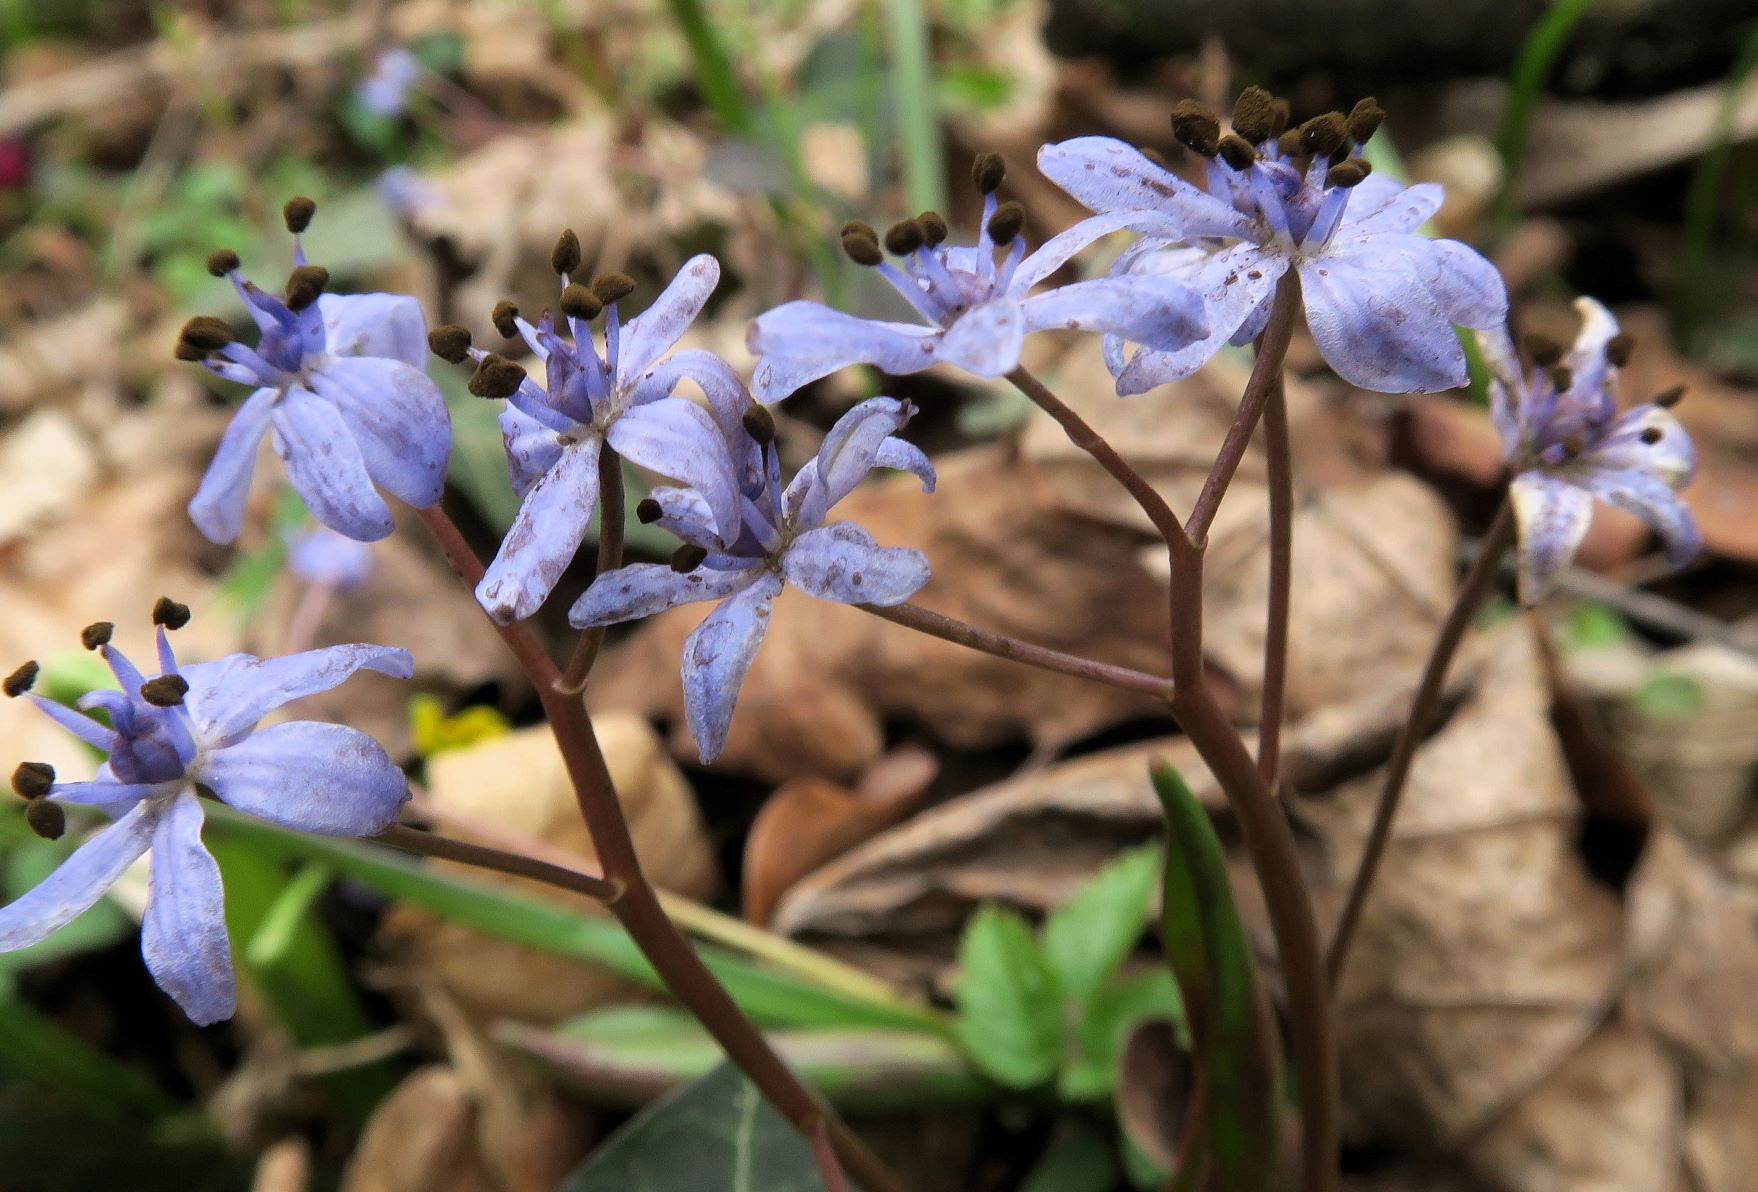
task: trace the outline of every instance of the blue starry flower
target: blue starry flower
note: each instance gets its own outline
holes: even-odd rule
[[[142,854],[152,853],[148,899],[142,925],[142,950],[153,977],[195,1023],[206,1025],[232,1016],[236,992],[218,867],[202,843],[204,815],[198,787],[245,813],[294,829],[334,835],[372,835],[393,823],[408,793],[405,777],[380,746],[364,733],[341,725],[296,720],[258,728],[258,721],[286,703],[329,690],[362,668],[408,679],[413,661],[403,649],[348,644],[267,660],[239,653],[208,663],[179,666],[164,630],[185,623],[188,608],[163,599],[157,604],[159,674],[146,676],[109,643],[109,624],[89,626],[84,639],[110,666],[121,689],[91,691],[74,710],[28,691],[36,667],[29,663],[5,681],[6,694],[26,697],[77,737],[107,755],[94,780],[57,783],[49,766],[28,762],[15,773],[14,786],[29,798],[32,824],[60,823],[62,804],[93,806],[113,819],[38,885],[0,910],[0,953],[36,944],[92,906]],[[83,713],[104,712],[109,724]]]
[[[853,604],[895,605],[915,594],[931,577],[926,557],[913,549],[880,547],[869,532],[852,522],[825,522],[830,509],[877,467],[907,470],[919,477],[926,492],[934,488],[935,470],[919,448],[895,436],[914,411],[908,403],[884,397],[863,401],[842,416],[828,432],[818,452],[783,489],[767,412],[755,406],[743,421],[759,431],[729,438],[730,452],[722,453],[720,482],[710,488],[656,487],[638,511],[642,519],[674,532],[685,543],[671,564],[632,564],[598,577],[572,608],[569,621],[578,628],[630,621],[690,602],[717,601],[717,606],[685,642],[682,667],[686,718],[705,764],[722,752],[741,683],[767,631],[774,602],[787,583],[817,598]]]

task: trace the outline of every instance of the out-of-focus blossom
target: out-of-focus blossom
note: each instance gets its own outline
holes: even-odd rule
[[[323,526],[316,526],[295,535],[288,544],[288,568],[305,584],[318,585],[345,592],[357,589],[369,578],[373,564],[372,547]]]
[[[26,697],[77,737],[108,756],[92,781],[61,783],[44,763],[25,763],[14,772],[14,789],[31,800],[29,819],[44,835],[59,835],[67,803],[96,807],[115,821],[87,840],[44,881],[0,910],[0,953],[20,949],[42,940],[92,906],[140,856],[151,851],[150,886],[141,935],[145,960],[156,981],[202,1026],[231,1016],[236,1004],[219,869],[202,842],[204,815],[197,784],[241,811],[294,829],[336,835],[376,834],[394,821],[409,792],[403,774],[375,741],[352,727],[299,720],[258,728],[259,720],[290,701],[329,690],[362,668],[408,679],[413,663],[404,650],[368,645],[337,646],[268,660],[238,653],[214,662],[179,666],[164,631],[187,622],[188,608],[163,599],[156,606],[159,674],[145,675],[109,643],[109,624],[88,626],[82,639],[108,662],[121,690],[95,690],[78,701],[79,712],[29,691],[36,664],[26,664],[4,682],[7,695]],[[108,725],[85,712],[105,712]]]
[[[403,47],[390,47],[379,52],[374,59],[372,72],[358,83],[355,89],[355,97],[362,107],[377,115],[388,118],[400,116],[406,110],[409,92],[422,76],[424,69],[416,55]]]
[[[1533,604],[1548,592],[1558,571],[1573,558],[1588,530],[1594,497],[1638,516],[1660,533],[1668,562],[1675,567],[1688,563],[1701,549],[1701,537],[1691,512],[1679,493],[1694,477],[1695,446],[1669,407],[1683,394],[1679,388],[1620,414],[1617,399],[1618,370],[1627,359],[1631,344],[1605,307],[1588,297],[1575,301],[1583,323],[1571,349],[1540,342],[1533,345],[1534,362],[1522,362],[1504,328],[1478,333],[1480,351],[1492,371],[1492,412],[1514,475],[1510,492],[1517,518],[1520,598]]]
[[[1433,183],[1407,187],[1372,172],[1359,151],[1384,116],[1369,99],[1346,116],[1332,112],[1289,130],[1286,103],[1249,87],[1233,113],[1234,132],[1222,136],[1217,118],[1189,101],[1177,107],[1173,125],[1182,142],[1206,160],[1206,189],[1191,185],[1122,141],[1104,137],[1079,138],[1043,147],[1037,160],[1041,171],[1089,208],[1102,213],[1155,212],[1179,229],[1173,236],[1150,235],[1120,257],[1115,270],[1126,276],[1173,278],[1187,283],[1203,295],[1208,334],[1179,350],[1167,351],[1128,335],[1108,338],[1107,356],[1121,393],[1136,393],[1190,375],[1225,344],[1248,344],[1263,331],[1277,283],[1290,268],[1299,273],[1308,327],[1328,364],[1344,379],[1364,388],[1388,392],[1436,391],[1461,386],[1468,380],[1465,358],[1453,324],[1485,329],[1505,322],[1508,301],[1500,275],[1483,257],[1461,242],[1424,237],[1417,230],[1440,206],[1443,191]],[[1127,356],[1126,342],[1143,344]]]

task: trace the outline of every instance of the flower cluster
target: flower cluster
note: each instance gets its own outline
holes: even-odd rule
[[[1690,510],[1678,493],[1691,481],[1695,468],[1695,446],[1671,410],[1684,392],[1681,386],[1620,414],[1617,398],[1618,371],[1630,354],[1631,342],[1602,304],[1584,297],[1575,303],[1583,322],[1571,348],[1537,338],[1527,343],[1531,363],[1523,362],[1504,328],[1478,334],[1479,349],[1492,372],[1492,413],[1514,476],[1510,488],[1520,543],[1519,589],[1523,603],[1536,603],[1551,587],[1558,571],[1571,560],[1587,533],[1595,497],[1644,519],[1663,537],[1667,562],[1676,567],[1689,562],[1700,551],[1701,539]]]
[[[355,728],[297,720],[259,728],[261,719],[287,703],[331,689],[362,668],[408,679],[413,661],[404,650],[368,645],[337,646],[268,660],[238,653],[213,662],[180,666],[166,634],[188,622],[189,608],[163,597],[152,610],[157,630],[157,674],[145,674],[110,643],[110,623],[88,625],[81,640],[109,663],[119,689],[94,690],[79,701],[77,711],[30,691],[39,669],[27,662],[3,682],[6,695],[27,698],[82,741],[107,755],[95,778],[84,782],[58,783],[52,766],[27,761],[14,772],[13,787],[29,801],[27,819],[43,836],[61,835],[66,804],[92,807],[113,819],[40,884],[0,910],[0,953],[39,942],[92,906],[142,854],[152,853],[149,895],[143,920],[142,951],[155,979],[197,1024],[210,1024],[234,1013],[235,993],[219,868],[202,843],[204,790],[238,810],[287,827],[326,834],[371,835],[393,823],[409,792],[403,774],[376,742]]]

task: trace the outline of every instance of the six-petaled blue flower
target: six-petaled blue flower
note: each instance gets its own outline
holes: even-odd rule
[[[9,684],[107,759],[90,782],[55,783],[36,795],[45,800],[96,807],[115,821],[87,840],[50,877],[0,910],[0,953],[37,943],[93,905],[140,856],[151,851],[150,885],[141,942],[149,971],[194,1022],[205,1025],[231,1016],[236,1003],[219,868],[202,843],[204,816],[197,785],[241,811],[298,830],[339,835],[375,834],[394,822],[408,793],[405,777],[377,743],[359,730],[334,724],[294,720],[258,728],[258,721],[286,703],[331,689],[361,668],[408,679],[413,669],[410,655],[402,649],[348,644],[267,660],[239,653],[208,663],[179,666],[164,632],[165,623],[178,624],[188,611],[161,600],[157,675],[145,675],[107,641],[108,625],[90,627],[88,637],[111,667],[121,690],[95,690],[79,701],[80,712]],[[103,711],[108,725],[83,712]]]
[[[819,599],[890,606],[907,600],[930,579],[927,559],[915,549],[880,547],[867,530],[851,522],[824,523],[829,510],[878,466],[911,471],[932,492],[935,471],[919,448],[895,436],[913,412],[907,402],[874,397],[850,409],[828,432],[818,452],[783,490],[774,445],[742,436],[731,440],[715,484],[694,488],[656,488],[650,495],[649,517],[685,541],[674,564],[635,564],[601,575],[571,609],[570,622],[580,628],[629,621],[693,601],[719,601],[718,607],[688,636],[682,664],[686,717],[704,762],[713,761],[723,748],[741,683],[767,630],[773,604],[786,582]]]
[[[1572,559],[1588,531],[1594,497],[1641,517],[1661,535],[1669,564],[1682,567],[1699,553],[1702,540],[1690,510],[1678,493],[1691,482],[1696,463],[1692,440],[1669,408],[1681,390],[1619,413],[1616,379],[1630,347],[1611,314],[1599,302],[1583,297],[1575,302],[1583,323],[1570,351],[1540,346],[1537,363],[1522,363],[1505,329],[1478,334],[1479,347],[1492,372],[1492,412],[1514,475],[1509,492],[1517,517],[1520,599],[1535,604],[1550,588],[1558,571]]]
[[[1104,213],[1155,212],[1179,229],[1173,236],[1150,233],[1120,257],[1115,268],[1122,276],[1178,278],[1202,294],[1208,334],[1172,352],[1128,334],[1108,336],[1105,349],[1121,394],[1138,393],[1191,374],[1225,344],[1248,344],[1264,329],[1277,283],[1290,268],[1300,276],[1307,326],[1327,362],[1344,379],[1364,388],[1389,392],[1438,391],[1463,385],[1467,378],[1465,358],[1452,324],[1484,329],[1504,322],[1507,310],[1506,288],[1494,267],[1462,242],[1424,237],[1416,230],[1441,206],[1442,190],[1433,184],[1406,187],[1370,172],[1359,147],[1379,124],[1379,110],[1366,100],[1347,119],[1335,112],[1288,131],[1285,107],[1253,87],[1235,110],[1236,133],[1221,137],[1215,116],[1184,104],[1173,122],[1183,142],[1206,159],[1206,190],[1188,183],[1123,142],[1107,137],[1085,137],[1045,146],[1037,157],[1040,170],[1090,209]],[[1126,342],[1143,345],[1126,356]]]

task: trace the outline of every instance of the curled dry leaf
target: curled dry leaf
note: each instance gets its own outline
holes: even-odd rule
[[[450,1067],[434,1064],[410,1075],[379,1107],[370,1120],[347,1167],[342,1184],[343,1192],[495,1192],[495,1184],[475,1135],[476,1108],[462,1080]]]
[[[449,834],[540,856],[549,851],[572,863],[595,856],[562,762],[547,728],[539,725],[485,741],[464,750],[441,754],[430,760],[427,808],[436,824]],[[407,906],[397,906],[387,916],[382,933],[401,964],[435,982],[468,1009],[481,1014],[550,1024],[621,995],[628,986],[606,973],[491,938]],[[595,727],[648,876],[661,888],[700,898],[713,892],[716,866],[690,788],[645,722],[633,716],[599,716]],[[556,902],[599,913],[592,901],[538,883],[470,870],[472,877],[511,885]]]
[[[1190,1056],[1180,1048],[1171,1022],[1155,1019],[1142,1022],[1131,1031],[1122,1048],[1116,1098],[1119,1123],[1125,1135],[1162,1170],[1176,1171],[1179,1165],[1181,1136],[1191,1105],[1193,1074]]]

